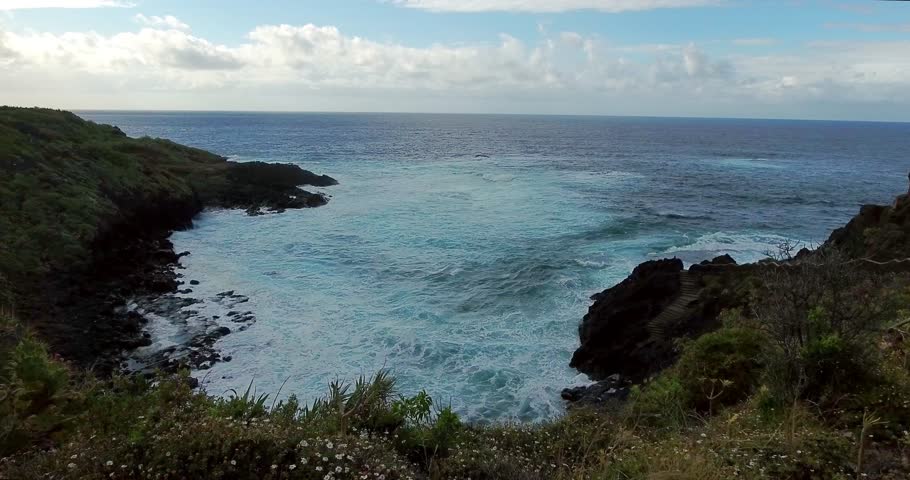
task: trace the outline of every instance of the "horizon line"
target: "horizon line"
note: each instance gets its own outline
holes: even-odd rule
[[[724,116],[674,115],[637,115],[530,113],[478,112],[429,112],[407,111],[359,111],[283,110],[235,110],[225,109],[221,110],[167,109],[132,109],[110,108],[59,108],[71,112],[102,113],[106,112],[120,113],[190,113],[211,114],[215,113],[232,114],[274,114],[278,115],[311,114],[362,115],[439,115],[462,116],[490,116],[565,117],[661,119],[712,120],[735,120],[821,122],[864,123],[910,124],[910,120],[874,120],[819,118]]]

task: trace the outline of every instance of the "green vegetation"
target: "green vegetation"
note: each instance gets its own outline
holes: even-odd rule
[[[118,128],[86,121],[71,113],[53,110],[0,107],[0,302],[7,305],[28,300],[33,285],[49,272],[79,268],[92,260],[92,244],[140,215],[144,223],[161,223],[158,228],[174,228],[186,223],[204,206],[291,208],[320,205],[326,201],[322,197],[299,190],[296,185],[330,185],[336,183],[331,178],[312,174],[295,166],[258,163],[234,163],[214,154],[161,139],[127,137]]]
[[[130,139],[116,128],[87,122],[71,113],[36,109],[0,108],[0,171],[3,177],[0,183],[0,271],[13,283],[53,269],[69,268],[90,258],[89,245],[127,211],[154,201],[173,200],[187,202],[192,201],[194,177],[204,177],[226,166],[226,160],[203,151],[180,146],[168,141],[151,139]]]

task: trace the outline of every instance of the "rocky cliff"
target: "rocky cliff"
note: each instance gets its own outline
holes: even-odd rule
[[[643,381],[674,362],[679,352],[677,339],[696,337],[720,326],[719,314],[725,309],[738,308],[748,309],[757,273],[766,268],[778,268],[795,262],[810,261],[815,252],[804,250],[791,259],[739,265],[728,255],[685,268],[679,259],[668,259],[645,262],[634,269],[631,275],[620,283],[593,296],[593,302],[579,327],[580,345],[571,359],[571,366],[598,381],[616,373],[633,382]],[[847,225],[833,232],[820,250],[837,249],[853,262],[861,262],[872,268],[886,268],[891,271],[910,269],[910,262],[900,262],[910,257],[910,195],[900,195],[891,206],[865,205]]]

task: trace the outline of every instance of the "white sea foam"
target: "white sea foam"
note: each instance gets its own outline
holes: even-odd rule
[[[605,268],[610,265],[609,262],[592,260],[580,259],[577,258],[572,261],[578,265],[578,266],[590,268],[601,269]]]
[[[426,388],[434,397],[451,404],[470,420],[517,418],[529,420],[548,418],[562,411],[559,390],[575,383],[576,374],[567,363],[578,341],[573,333],[587,306],[589,291],[604,287],[603,269],[579,266],[572,260],[578,247],[569,247],[559,238],[588,222],[578,217],[581,207],[569,207],[561,184],[541,185],[535,172],[516,174],[511,182],[490,182],[479,176],[462,174],[459,163],[440,162],[397,170],[387,165],[349,165],[345,183],[331,190],[335,200],[318,209],[251,218],[239,212],[212,212],[201,217],[195,229],[174,234],[176,248],[193,252],[184,259],[186,277],[202,280],[192,295],[206,299],[228,289],[251,298],[242,308],[254,312],[258,321],[246,331],[229,334],[217,345],[235,360],[197,374],[214,394],[253,381],[264,391],[274,391],[288,378],[286,390],[309,400],[324,392],[326,383],[335,377],[351,378],[387,367],[398,377],[403,394]],[[497,176],[514,166],[490,164],[491,175]],[[219,321],[232,328],[223,311]]]
[[[727,254],[731,255],[740,263],[756,261],[766,257],[770,254],[776,253],[778,245],[786,241],[792,241],[799,244],[806,243],[779,235],[756,233],[715,232],[699,236],[693,241],[685,244],[668,248],[661,253],[667,255],[688,253],[707,260],[712,256]]]
[[[718,164],[727,167],[741,168],[758,169],[779,169],[783,168],[782,166],[771,162],[770,160],[763,158],[723,158],[715,161]]]

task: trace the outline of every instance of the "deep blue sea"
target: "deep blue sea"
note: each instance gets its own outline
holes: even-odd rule
[[[242,308],[254,312],[258,321],[245,331],[231,333],[217,345],[234,360],[196,374],[213,394],[254,383],[261,392],[290,392],[308,400],[325,392],[328,381],[391,369],[403,394],[425,389],[440,403],[449,403],[470,420],[541,419],[561,413],[560,389],[586,380],[567,366],[577,342],[577,326],[590,303],[589,296],[623,279],[638,262],[674,255],[692,263],[726,252],[743,262],[757,259],[783,238],[817,243],[852,216],[863,202],[887,202],[906,189],[910,162],[910,124],[699,119],[393,114],[295,114],[82,112],[83,117],[119,126],[131,136],[164,137],[243,161],[290,162],[337,178],[341,185],[320,189],[333,197],[326,207],[253,218],[235,210],[203,213],[194,229],[174,234],[175,248],[193,252],[184,261],[186,278],[200,280],[191,297],[210,300],[226,289],[251,297]],[[225,314],[215,301],[191,307],[206,315]]]

